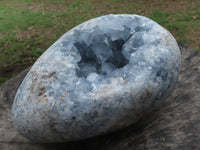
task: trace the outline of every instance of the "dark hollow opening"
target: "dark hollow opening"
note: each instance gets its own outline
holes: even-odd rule
[[[79,67],[80,71],[77,71],[77,76],[87,78],[88,75],[92,73],[96,73],[96,74],[105,76],[114,70],[121,68],[128,64],[129,59],[128,61],[122,53],[122,47],[125,42],[125,41],[119,39],[119,40],[112,41],[110,37],[108,36],[103,36],[99,35],[95,38],[93,38],[93,40],[90,45],[86,45],[86,43],[82,41],[83,42],[77,42],[74,44],[78,50],[81,56],[81,61],[78,62]]]

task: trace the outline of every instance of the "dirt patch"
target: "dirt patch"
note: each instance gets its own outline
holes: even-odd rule
[[[163,0],[139,0],[141,1],[137,1],[137,2],[146,7],[148,7],[148,11],[149,13],[149,8],[154,9],[160,9],[164,11],[173,13],[175,11],[179,11],[181,12],[188,11],[188,7],[189,8],[199,5],[200,7],[200,1],[198,0],[193,0],[192,2],[187,0],[180,0],[182,1],[176,0],[167,0],[169,1]]]
[[[28,29],[24,31],[18,30],[16,33],[18,34],[16,35],[19,42],[21,42],[25,39],[23,38],[28,39],[29,39],[37,35],[35,34],[38,32],[36,28],[33,27],[35,26],[32,26],[28,28]]]
[[[18,7],[20,9],[28,9],[34,12],[41,10],[42,6],[42,3],[36,2],[31,3],[33,4],[19,3],[13,4],[13,6]]]
[[[62,9],[66,9],[65,8],[73,3],[72,0],[70,0],[64,3],[48,4],[47,1],[43,0],[45,1],[37,2],[31,2],[31,4],[23,3],[16,3],[11,5],[19,8],[22,9],[28,9],[32,11],[33,12],[42,11],[46,12],[44,11],[53,11],[60,12],[64,10]]]
[[[26,30],[20,30],[18,29],[16,33],[17,33],[17,38],[19,42],[21,42],[25,40],[26,39],[30,39],[36,37],[40,38],[40,39],[52,37],[55,37],[55,31],[56,29],[52,27],[48,27],[44,29],[42,28],[37,28],[33,26],[31,26]],[[44,34],[39,34],[39,33],[43,33]]]

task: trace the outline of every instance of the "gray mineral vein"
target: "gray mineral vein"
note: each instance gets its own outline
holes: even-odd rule
[[[20,133],[31,140],[38,142],[62,142],[83,139],[117,130],[131,125],[152,108],[157,102],[161,101],[169,94],[177,80],[180,68],[180,52],[177,44],[174,38],[167,30],[148,18],[136,15],[121,14],[119,15],[108,15],[89,20],[70,30],[54,43],[35,63],[21,84],[15,98],[12,110],[13,123]]]

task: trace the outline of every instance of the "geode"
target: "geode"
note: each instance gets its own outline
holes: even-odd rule
[[[173,36],[165,29],[153,21],[143,16],[123,14],[102,16],[85,22],[70,30],[59,39],[45,52],[40,57],[35,63],[21,84],[17,92],[14,102],[12,110],[13,123],[15,127],[21,134],[30,139],[37,142],[63,142],[84,139],[114,131],[124,128],[134,123],[146,113],[162,102],[173,88],[177,80],[180,68],[180,64],[181,58],[179,48]]]

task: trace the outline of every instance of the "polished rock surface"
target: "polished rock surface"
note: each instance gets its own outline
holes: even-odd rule
[[[12,110],[12,116],[14,125],[22,135],[36,142],[62,142],[83,139],[117,130],[128,126],[134,123],[157,104],[159,105],[170,92],[174,86],[179,74],[181,58],[179,48],[174,38],[167,30],[148,18],[136,15],[107,15],[96,18],[83,23],[69,31],[59,39],[37,60],[23,81],[19,88],[15,98]]]

